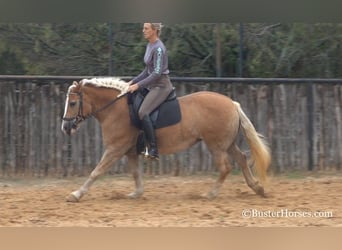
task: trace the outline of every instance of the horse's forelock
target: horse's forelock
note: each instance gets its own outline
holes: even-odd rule
[[[69,86],[68,91],[69,95],[70,93],[74,93],[77,92],[81,85],[81,82],[77,82],[75,81]]]

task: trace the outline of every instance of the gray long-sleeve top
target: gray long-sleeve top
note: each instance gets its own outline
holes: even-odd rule
[[[131,81],[134,83],[138,83],[139,87],[147,87],[145,88],[153,87],[153,85],[158,84],[158,81],[161,76],[169,74],[168,64],[168,60],[167,51],[162,41],[158,39],[157,41],[152,44],[148,43],[146,49],[144,57],[144,62],[146,65],[145,69],[137,76]]]

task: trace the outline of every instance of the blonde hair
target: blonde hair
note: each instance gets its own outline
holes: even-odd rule
[[[157,35],[160,36],[161,32],[163,26],[162,23],[151,23],[151,25],[152,29],[157,30]]]

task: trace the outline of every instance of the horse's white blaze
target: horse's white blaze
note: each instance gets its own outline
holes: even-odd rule
[[[65,105],[63,117],[65,117],[67,113],[67,109],[69,101],[69,97],[68,94],[65,102]]]
[[[67,95],[65,103],[65,105],[63,117],[65,117],[67,113],[67,109],[69,101],[69,96]],[[61,129],[63,132],[64,128],[63,130],[64,125],[64,121],[62,121]]]
[[[69,101],[69,93],[71,92],[71,88],[74,86],[72,85],[70,86],[69,86],[66,96],[64,111],[63,117],[66,117],[68,109]],[[63,131],[64,122],[63,120],[62,125],[62,129]]]

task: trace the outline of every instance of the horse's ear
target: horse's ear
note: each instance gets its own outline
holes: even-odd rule
[[[78,82],[77,81],[73,81],[73,85],[78,85]]]

